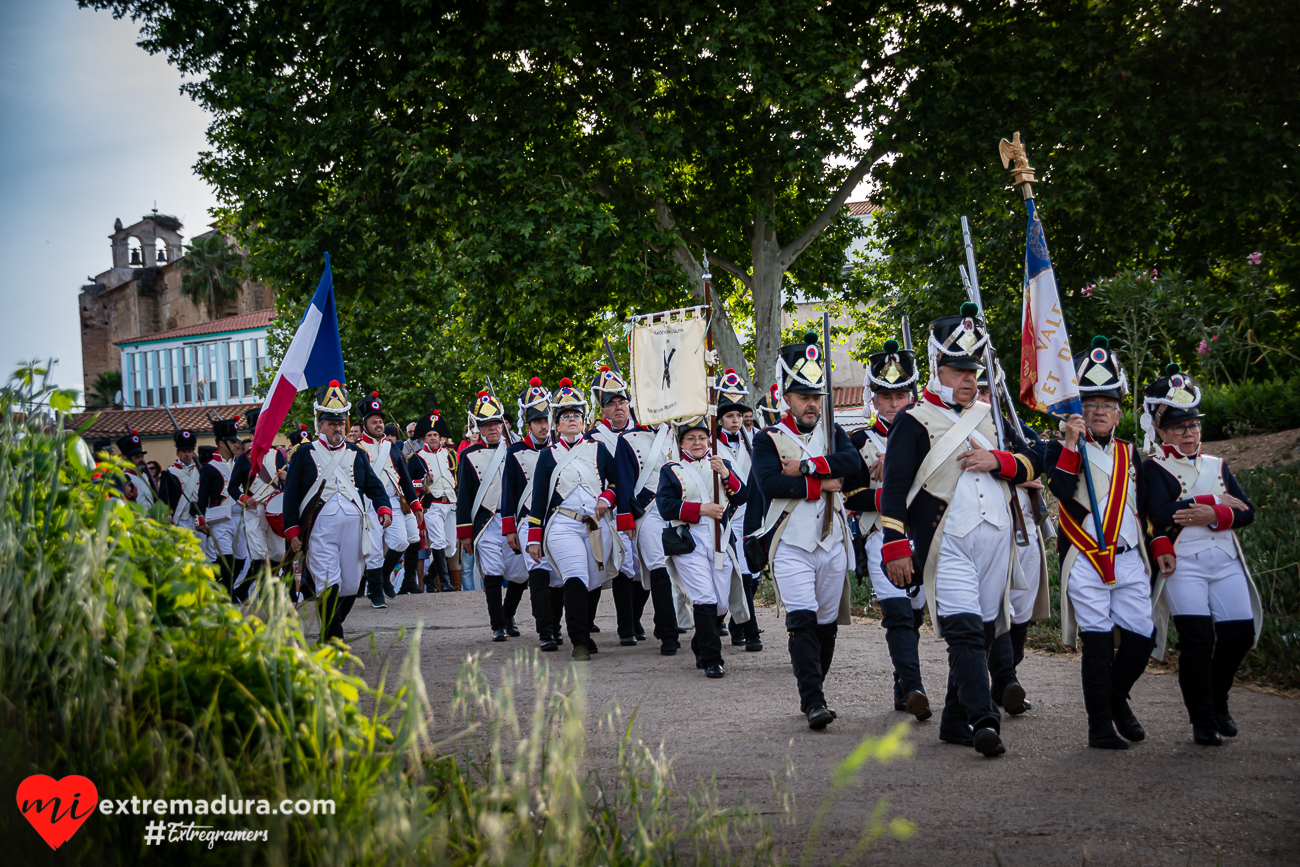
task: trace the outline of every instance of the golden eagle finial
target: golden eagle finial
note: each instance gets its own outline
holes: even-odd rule
[[[1035,182],[1034,170],[1029,164],[1024,146],[1018,131],[1013,134],[1012,141],[1002,139],[999,144],[999,152],[1003,166],[1010,169],[1013,175],[1013,184],[1022,188],[1023,195],[1026,199],[1033,198],[1031,185]]]

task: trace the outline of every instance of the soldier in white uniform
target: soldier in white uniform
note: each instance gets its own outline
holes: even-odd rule
[[[385,598],[395,598],[397,593],[392,583],[392,573],[410,545],[419,543],[419,521],[422,505],[414,490],[399,448],[385,434],[384,410],[377,392],[373,392],[361,405],[362,432],[357,444],[370,460],[372,470],[384,486],[386,496],[394,511],[394,519],[387,527],[381,528],[375,514],[370,515],[370,551],[366,561],[365,579],[372,607],[379,610],[387,607]]]
[[[507,641],[507,629],[515,635],[519,633],[512,620],[526,584],[521,584],[503,601],[502,595],[505,582],[505,558],[510,552],[502,531],[501,494],[506,454],[509,447],[503,406],[486,391],[480,391],[471,408],[471,418],[481,434],[481,440],[460,453],[457,490],[457,534],[463,553],[473,555],[474,576],[480,579],[485,595],[493,641]]]
[[[1126,750],[1128,741],[1142,741],[1146,734],[1128,704],[1130,691],[1145,670],[1154,649],[1163,656],[1163,635],[1158,642],[1152,607],[1174,565],[1173,553],[1155,552],[1159,573],[1153,575],[1145,529],[1147,523],[1144,486],[1138,484],[1140,457],[1135,446],[1114,436],[1128,389],[1123,369],[1104,336],[1097,336],[1088,352],[1075,358],[1083,413],[1067,417],[1063,441],[1051,441],[1047,449],[1048,486],[1060,503],[1058,553],[1060,559],[1062,640],[1066,646],[1081,645],[1083,690],[1088,719],[1088,745],[1099,749]],[[1104,534],[1105,550],[1100,548],[1084,471],[1091,478]],[[1120,637],[1117,648],[1113,632],[1118,627]]]
[[[826,393],[825,365],[830,363],[816,344],[816,334],[807,334],[803,343],[784,346],[777,361],[777,380],[791,410],[776,424],[755,435],[753,476],[766,504],[763,509],[747,508],[745,546],[751,574],[770,564],[779,604],[785,606],[789,650],[800,699],[800,709],[812,729],[821,730],[838,716],[828,706],[822,687],[833,658],[838,625],[849,623],[848,569],[852,542],[841,491],[845,477],[859,473],[862,459],[841,427],[834,424],[829,445],[821,407]]]
[[[698,668],[704,670],[707,678],[722,678],[725,672],[719,626],[730,608],[742,623],[749,620],[734,547],[731,522],[736,519],[736,509],[745,503],[745,485],[728,460],[711,453],[709,425],[703,416],[676,425],[682,459],[666,463],[661,471],[654,505],[667,526],[662,532],[671,575],[692,607],[695,631],[691,644]]]
[[[1163,619],[1168,611],[1179,631],[1179,682],[1196,745],[1222,746],[1221,737],[1234,737],[1238,729],[1229,711],[1228,696],[1238,666],[1259,638],[1263,618],[1261,598],[1249,572],[1236,531],[1253,522],[1254,509],[1224,460],[1201,452],[1201,394],[1193,379],[1171,363],[1164,376],[1146,388],[1143,427],[1149,433],[1158,429],[1161,445],[1156,455],[1143,461],[1140,481],[1146,492],[1147,515],[1154,529],[1152,551],[1175,557],[1175,566],[1157,603],[1156,615]]]
[[[423,525],[424,543],[431,556],[430,578],[426,577],[441,593],[459,589],[459,585],[453,585],[449,571],[449,558],[455,555],[456,537],[456,479],[457,463],[454,449],[449,446],[451,433],[439,412],[435,410],[415,423],[413,434],[419,447],[407,460],[408,473],[423,505]],[[408,563],[404,589],[414,581],[414,567]]]
[[[171,524],[194,530],[200,469],[195,459],[197,440],[195,434],[189,430],[178,430],[174,436],[176,459],[162,474],[160,493],[172,512]]]
[[[320,640],[344,638],[342,625],[359,591],[371,537],[367,524],[372,513],[383,530],[392,523],[392,511],[383,485],[372,469],[370,460],[358,447],[345,441],[346,423],[351,407],[345,390],[336,380],[316,390],[314,404],[318,437],[313,443],[300,445],[291,457],[285,485],[283,518],[287,543],[294,554],[306,548],[306,571],[314,585],[320,620]]]
[[[503,529],[510,552],[507,556],[507,577],[515,583],[521,570],[526,580],[541,651],[551,652],[561,645],[560,624],[563,602],[563,580],[550,566],[545,557],[535,563],[524,553],[519,537],[520,528],[526,531],[536,467],[541,452],[550,445],[551,409],[551,393],[542,384],[540,378],[532,376],[528,386],[517,396],[517,409],[521,426],[526,427],[521,438],[508,448],[503,479],[501,505]]]
[[[236,498],[242,514],[241,533],[245,541],[247,555],[250,561],[248,571],[255,579],[269,570],[283,559],[285,551],[284,540],[273,529],[267,517],[267,506],[281,491],[287,471],[287,461],[280,449],[272,448],[262,457],[258,468],[254,471],[247,451],[235,460],[229,492]],[[261,410],[254,408],[246,413],[244,419],[250,431],[254,430]]]
[[[621,436],[637,428],[631,417],[631,395],[624,380],[607,366],[601,366],[590,386],[591,407],[601,415],[588,433],[608,454],[603,460],[613,465]],[[645,631],[639,624],[650,591],[641,585],[635,536],[625,532],[620,543],[626,550],[622,564],[622,571],[609,582],[615,603],[618,633],[621,645],[634,646],[639,638],[645,641]],[[590,592],[589,608],[592,619],[590,631],[595,634],[601,632],[594,622],[603,589],[598,586]]]
[[[919,656],[919,631],[924,622],[926,599],[924,586],[896,587],[885,575],[882,558],[883,534],[880,530],[878,498],[882,490],[887,439],[898,413],[915,401],[919,373],[914,352],[901,349],[897,341],[888,339],[880,352],[871,353],[864,383],[864,414],[871,420],[867,428],[853,432],[851,440],[863,460],[862,473],[850,481],[847,496],[848,507],[859,513],[859,529],[867,535],[864,559],[868,578],[881,611],[881,626],[886,632],[886,641],[893,669],[893,705],[895,710],[911,713],[919,721],[930,719],[932,713],[922,679]]]
[[[966,303],[959,314],[931,322],[928,344],[931,377],[919,401],[897,413],[888,438],[880,507],[883,535],[882,556],[887,577],[896,587],[907,588],[923,582],[931,620],[937,635],[948,644],[949,675],[938,737],[943,742],[969,746],[988,758],[1006,752],[1000,736],[1001,716],[991,697],[987,655],[996,635],[1009,629],[1008,593],[1013,570],[1012,487],[1041,473],[1041,457],[1033,453],[999,450],[991,406],[977,400],[976,376],[988,336],[975,304]]]
[[[539,455],[533,478],[532,504],[528,515],[528,555],[536,565],[545,560],[563,579],[564,612],[575,661],[585,661],[598,649],[590,636],[591,618],[589,608],[591,592],[619,570],[622,552],[610,520],[617,500],[611,485],[615,468],[609,453],[592,433],[583,436],[587,403],[566,377],[553,395],[552,410],[556,429],[550,446]]]
[[[743,428],[745,414],[751,413],[748,404],[748,392],[744,382],[734,369],[728,367],[716,380],[718,430],[718,454],[727,461],[742,481],[749,479],[752,467],[752,434],[748,439]],[[732,618],[728,628],[720,630],[722,635],[729,634],[732,646],[744,646],[749,653],[762,651],[763,645],[760,637],[753,600],[761,575],[751,575],[743,554],[743,531],[747,503],[738,503],[728,523],[733,535],[734,550],[738,554],[742,585],[750,618],[741,624]]]
[[[231,595],[232,601],[243,601],[236,592],[235,580],[242,572],[245,559],[238,557],[239,509],[229,491],[234,458],[230,440],[237,437],[237,419],[215,420],[213,426],[217,447],[201,446],[199,450],[200,475],[196,503],[195,530],[204,536],[203,547],[209,561],[217,564],[221,581]]]
[[[118,439],[116,445],[121,455],[131,462],[132,468],[125,471],[126,478],[134,490],[134,502],[148,511],[159,498],[159,493],[156,489],[145,461],[146,452],[143,448],[137,432],[133,430],[128,434]]]

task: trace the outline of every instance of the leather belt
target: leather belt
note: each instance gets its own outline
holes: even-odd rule
[[[591,550],[599,570],[604,571],[604,551],[600,524],[594,517],[582,514],[574,510],[563,507],[557,507],[556,512],[582,524],[587,528]]]

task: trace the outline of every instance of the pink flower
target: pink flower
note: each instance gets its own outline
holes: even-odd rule
[[[1096,288],[1096,284],[1089,284],[1084,287],[1080,290],[1080,294],[1084,297],[1089,297],[1095,292]]]
[[[1197,354],[1203,356],[1208,354],[1210,350],[1209,344],[1206,340],[1202,339],[1198,345],[1196,350]]]
[[[1153,267],[1151,271],[1153,281],[1155,280],[1154,279],[1158,278],[1158,271],[1157,269]]]
[[[1251,265],[1259,265],[1262,260],[1262,252],[1257,251],[1247,256],[1247,258]]]

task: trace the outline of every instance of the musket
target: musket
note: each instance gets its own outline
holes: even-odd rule
[[[492,400],[504,409],[504,404],[500,402],[495,393],[490,377],[485,375],[488,390]],[[502,423],[505,439],[508,446],[513,442],[509,426],[503,419]]]
[[[631,386],[623,375],[620,367],[607,336],[603,338],[605,349],[610,366],[613,371],[625,384]],[[629,406],[629,413],[633,421],[636,419],[634,407]]]
[[[826,395],[824,399],[823,425],[825,444],[825,453],[827,457],[833,454],[835,445],[834,418],[834,402],[832,382],[832,368],[830,350],[830,320],[829,311],[823,311],[823,350],[822,357]],[[832,522],[832,513],[834,502],[834,495],[829,492],[826,496],[821,538],[825,539],[830,531]]]
[[[906,351],[911,352],[913,347],[912,336],[909,318],[907,314],[903,314],[901,320],[902,348]]]
[[[958,267],[969,299],[976,305],[979,316],[984,319],[986,338],[984,349],[984,364],[989,377],[990,401],[999,450],[1008,451],[1007,434],[1000,404],[1000,390],[997,381],[997,371],[996,358],[983,306],[975,264],[973,245],[966,216],[961,216],[961,222],[967,265]],[[1018,547],[1028,547],[1029,541],[1014,484],[1008,483],[1011,489],[1011,512],[1014,540]],[[1020,433],[1017,427],[1018,439]]]
[[[711,276],[707,258],[707,249],[702,252],[703,271],[701,276],[704,286],[704,295],[707,319],[705,337],[706,360],[711,356],[713,347],[711,329],[713,313],[711,291]],[[715,373],[712,364],[706,365],[707,386],[707,403],[710,408],[716,405],[715,384]],[[710,434],[711,446],[713,455],[718,455],[717,428],[716,410],[711,416],[706,409]],[[722,552],[721,533],[721,520],[714,521],[715,552]],[[719,482],[717,474],[713,472],[713,502],[718,503],[720,499]]]

